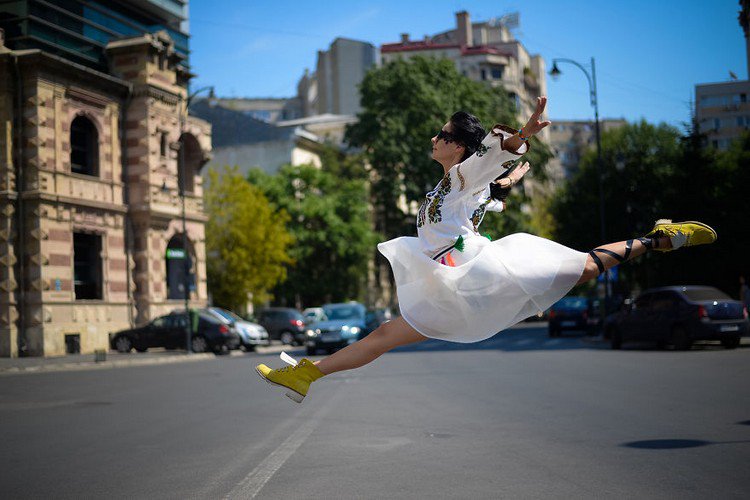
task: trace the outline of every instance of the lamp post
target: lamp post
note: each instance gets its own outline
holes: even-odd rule
[[[187,321],[186,328],[186,349],[188,353],[192,353],[192,320],[189,308],[190,286],[190,263],[188,249],[188,243],[186,225],[186,194],[185,190],[186,176],[187,172],[185,162],[185,141],[184,137],[186,121],[190,104],[193,98],[205,90],[210,90],[209,97],[214,98],[214,86],[205,86],[189,94],[184,101],[185,105],[180,111],[180,132],[178,162],[178,178],[179,182],[178,189],[181,201],[182,243],[184,256],[183,257],[183,283],[184,303]]]
[[[605,205],[604,194],[602,165],[601,152],[600,129],[598,103],[595,67],[595,61],[592,56],[590,66],[590,74],[585,66],[571,59],[559,58],[553,59],[553,66],[549,73],[555,81],[562,73],[557,66],[558,63],[570,63],[582,70],[588,80],[590,93],[590,103],[594,109],[595,117],[595,130],[596,150],[597,156],[596,160],[598,177],[599,193],[600,231],[600,236],[602,244],[606,243]],[[604,328],[604,321],[606,313],[606,308],[609,297],[609,271],[604,271],[604,300],[600,309],[601,315],[601,323],[600,327]]]

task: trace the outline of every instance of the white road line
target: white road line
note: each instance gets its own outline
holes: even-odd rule
[[[265,459],[241,481],[225,496],[225,500],[246,499],[255,498],[265,485],[306,440],[319,424],[322,418],[331,408],[331,402],[339,392],[338,390],[331,399],[317,412],[295,431]]]

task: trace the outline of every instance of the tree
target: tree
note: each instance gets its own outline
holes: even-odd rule
[[[747,230],[746,214],[750,212],[750,204],[744,191],[750,180],[750,135],[736,142],[729,151],[720,153],[704,147],[705,142],[695,127],[683,138],[677,129],[664,125],[653,125],[641,121],[602,134],[602,167],[605,189],[607,242],[623,240],[640,236],[651,230],[656,219],[695,220],[705,222],[717,230],[719,238],[715,244],[667,254],[653,252],[619,267],[620,281],[630,288],[645,288],[664,285],[689,284],[713,285],[734,294],[739,274],[748,271],[745,255],[750,239]],[[556,222],[555,240],[579,250],[589,250],[601,244],[599,221],[598,175],[595,151],[590,151],[583,157],[578,173],[559,190],[552,204],[552,212]]]
[[[271,176],[258,169],[250,171],[249,180],[265,193],[274,206],[291,215],[287,226],[297,242],[289,252],[296,263],[287,269],[288,279],[276,288],[275,293],[288,304],[313,306],[328,302],[361,299],[366,285],[368,259],[379,238],[371,229],[368,214],[367,192],[361,162],[357,168],[357,161],[329,151],[322,155],[324,164],[322,169],[311,166],[283,166],[277,175]]]
[[[225,167],[221,174],[214,169],[209,172],[210,185],[205,194],[205,209],[208,216],[206,227],[207,270],[208,284],[215,304],[233,310],[242,310],[247,302],[248,294],[252,294],[255,303],[266,301],[270,296],[268,292],[286,277],[286,266],[293,262],[289,254],[289,248],[294,240],[285,227],[289,220],[288,214],[282,210],[274,210],[262,192],[245,180],[236,168]]]
[[[641,236],[650,231],[656,218],[670,218],[669,206],[672,195],[674,173],[680,160],[680,135],[678,130],[664,124],[655,126],[642,121],[602,133],[602,167],[606,220],[606,241],[601,241],[599,202],[599,175],[596,152],[591,150],[585,153],[577,173],[559,190],[551,208],[557,227],[554,240],[585,252],[602,244]],[[660,257],[650,253],[644,258],[635,260],[620,267],[619,271],[620,280],[647,286],[653,279],[654,268],[651,261]]]
[[[431,139],[454,112],[463,109],[475,114],[488,128],[499,121],[517,127],[514,106],[503,88],[494,89],[481,83],[472,81],[458,73],[451,60],[416,57],[408,61],[398,60],[368,72],[360,87],[362,111],[358,116],[358,122],[348,127],[346,137],[351,145],[362,148],[372,170],[372,199],[375,212],[376,229],[388,238],[414,232],[414,221],[399,208],[403,196],[406,203],[421,202],[426,192],[434,186],[442,175],[440,168],[430,157]],[[529,158],[535,165],[539,178],[543,177],[543,165],[546,160],[546,148],[535,140],[534,151]]]

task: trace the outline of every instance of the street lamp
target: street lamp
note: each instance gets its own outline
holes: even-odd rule
[[[606,243],[605,208],[601,152],[600,129],[595,67],[595,61],[592,56],[590,66],[590,74],[585,66],[571,59],[559,58],[553,59],[553,66],[549,73],[555,81],[562,73],[558,67],[558,63],[570,63],[582,70],[588,80],[590,93],[590,101],[595,113],[595,131],[597,159],[596,158],[599,189],[600,235],[602,244]],[[606,313],[606,307],[609,297],[609,270],[604,272],[604,302],[601,308],[601,328],[604,328],[604,321]]]
[[[178,188],[181,201],[182,237],[182,243],[184,255],[183,260],[183,285],[184,301],[187,321],[186,326],[186,348],[188,353],[192,352],[191,338],[192,334],[192,322],[189,308],[190,286],[190,263],[188,249],[186,222],[186,198],[185,185],[187,172],[185,162],[185,126],[189,107],[192,99],[205,90],[210,90],[209,95],[212,100],[215,96],[214,86],[205,86],[189,94],[184,102],[185,104],[184,109],[180,109],[180,139],[178,161],[178,174],[179,184]]]

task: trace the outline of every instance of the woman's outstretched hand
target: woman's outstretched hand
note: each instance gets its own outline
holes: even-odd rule
[[[525,125],[521,128],[524,138],[529,138],[535,135],[551,123],[549,120],[541,121],[541,117],[546,106],[547,98],[546,96],[537,97],[537,105],[535,110]]]
[[[502,188],[509,188],[518,183],[523,177],[530,169],[530,164],[527,162],[525,162],[519,166],[511,172],[508,176],[500,178],[494,181],[494,182]]]

